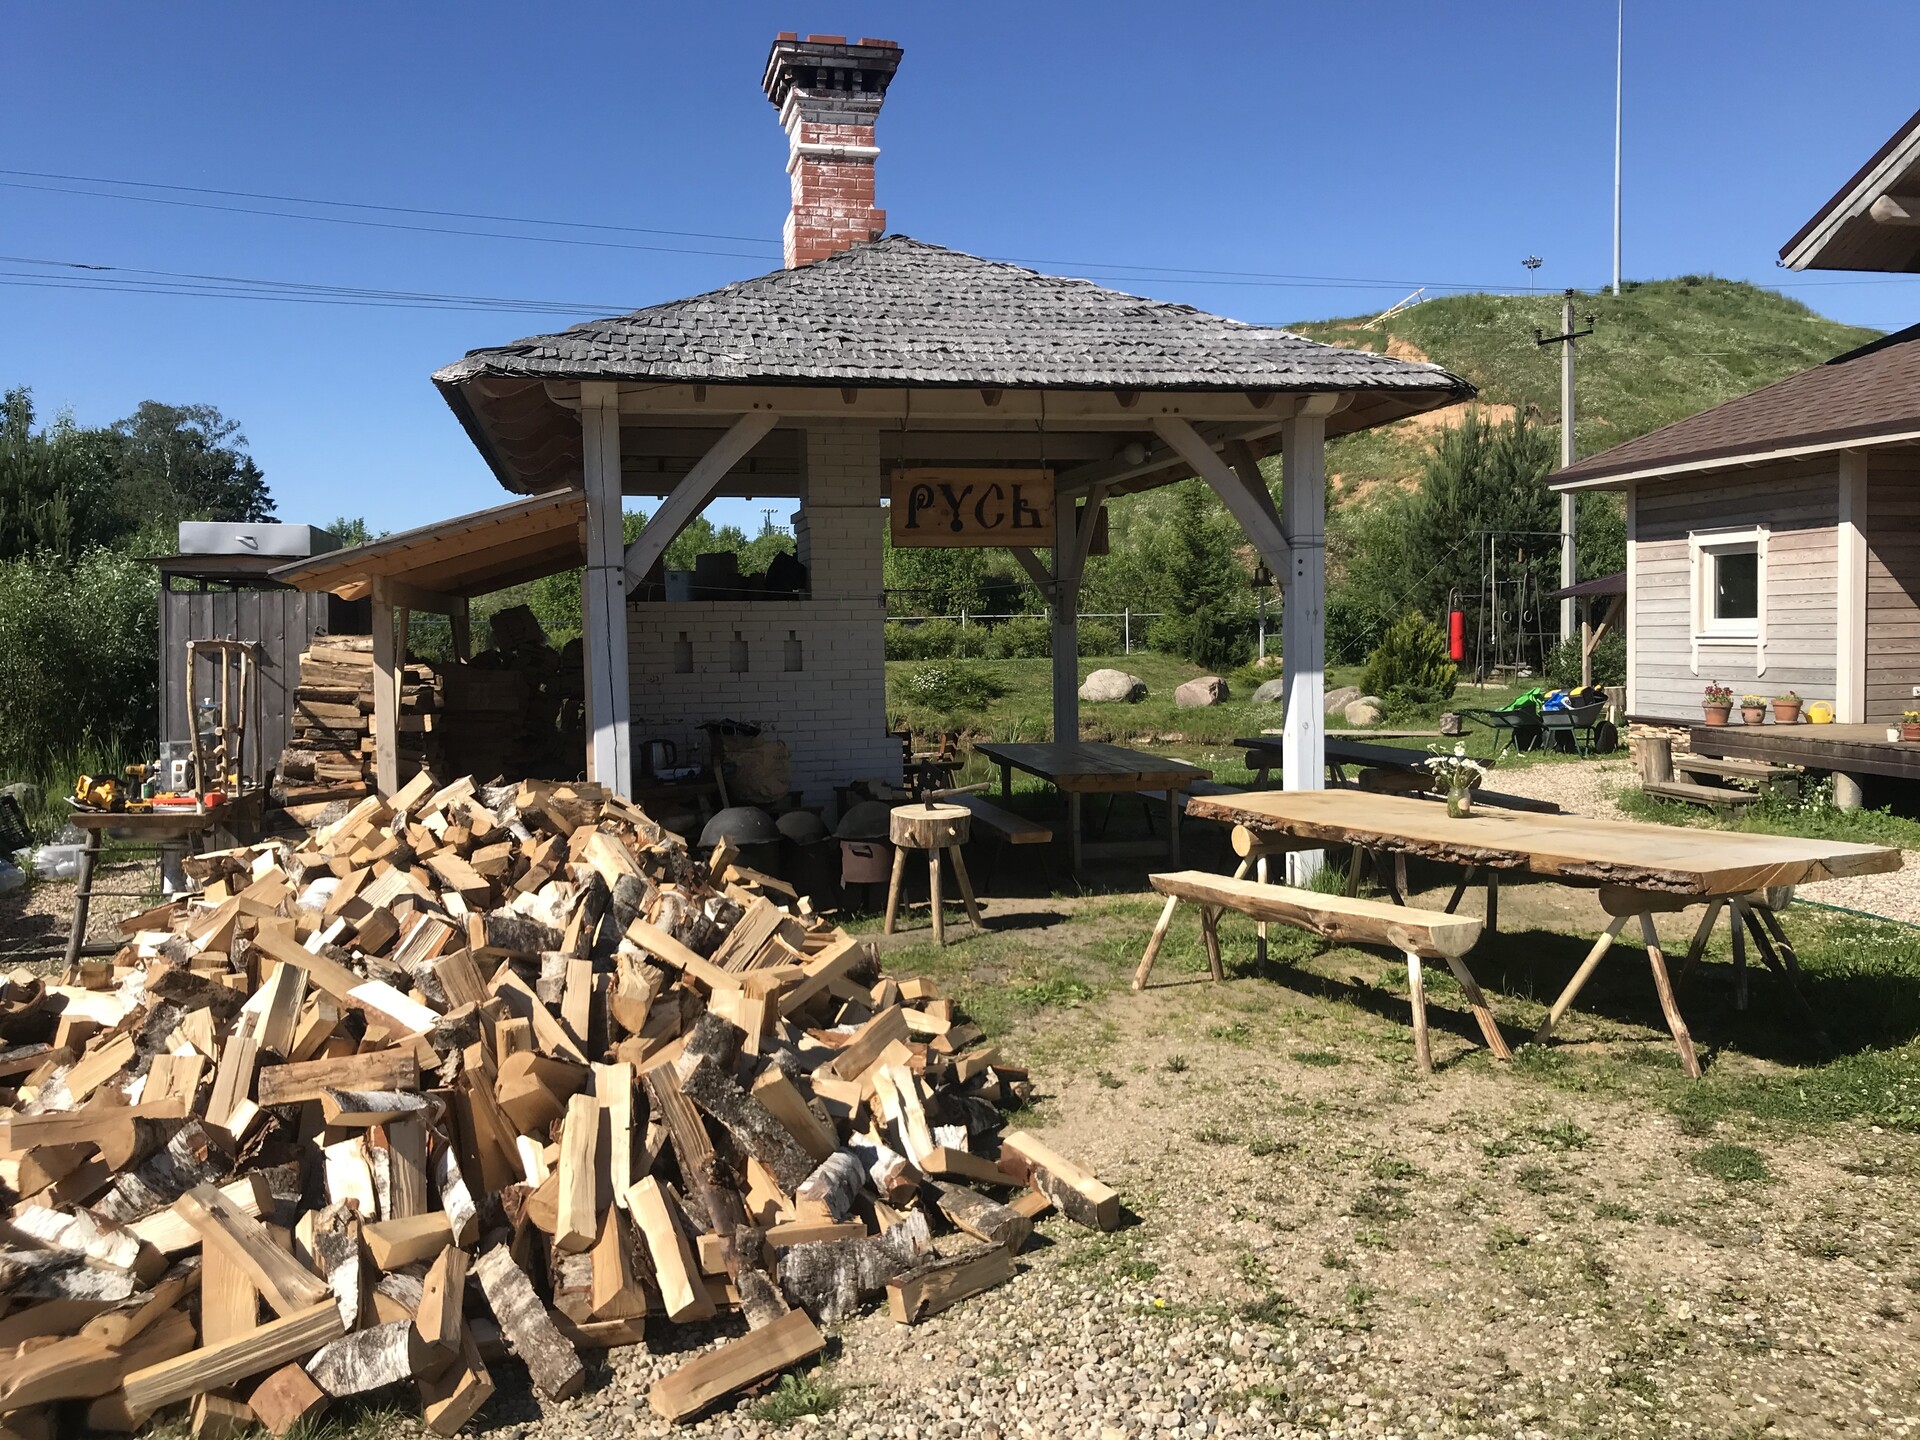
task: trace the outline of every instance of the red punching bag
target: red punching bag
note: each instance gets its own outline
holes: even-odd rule
[[[1457,663],[1465,659],[1464,630],[1464,613],[1456,608],[1450,612],[1448,626],[1449,654],[1450,660]]]

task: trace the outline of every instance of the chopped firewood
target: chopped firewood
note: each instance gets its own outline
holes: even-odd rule
[[[864,1298],[880,1291],[891,1278],[912,1266],[932,1249],[930,1233],[925,1212],[916,1212],[878,1237],[797,1245],[781,1253],[778,1268],[780,1284],[790,1298],[830,1324],[855,1313]]]
[[[598,1233],[595,1202],[597,1145],[599,1132],[599,1108],[593,1096],[579,1094],[569,1100],[562,1135],[559,1174],[558,1210],[554,1240],[556,1248],[564,1253],[580,1252],[593,1246]]]
[[[1120,1224],[1120,1201],[1117,1192],[1025,1132],[1017,1131],[1002,1137],[1000,1166],[1009,1175],[1046,1195],[1070,1220],[1087,1227],[1112,1232]]]
[[[324,1392],[335,1398],[367,1393],[417,1376],[437,1372],[445,1360],[423,1342],[411,1319],[401,1319],[373,1326],[328,1342],[307,1363],[307,1372]]]
[[[682,1077],[682,1092],[713,1119],[722,1125],[744,1152],[765,1163],[782,1189],[791,1192],[808,1178],[816,1164],[791,1133],[766,1106],[745,1091],[709,1059],[703,1059]]]
[[[125,1348],[115,1348],[85,1334],[51,1339],[35,1348],[24,1348],[9,1361],[0,1375],[0,1412],[61,1400],[98,1397],[118,1388],[132,1372],[185,1353],[195,1344],[193,1321],[182,1312],[169,1310],[166,1317]]]
[[[136,1415],[147,1415],[162,1407],[207,1391],[222,1388],[312,1352],[345,1333],[338,1308],[330,1299],[264,1324],[249,1335],[211,1345],[141,1369],[128,1376],[122,1387],[127,1408]]]
[[[418,1058],[411,1050],[395,1049],[373,1051],[341,1057],[264,1067],[259,1071],[257,1099],[263,1109],[320,1100],[326,1091],[409,1091],[418,1089],[420,1075]]]
[[[518,1267],[507,1247],[498,1246],[479,1259],[472,1269],[513,1353],[523,1361],[538,1390],[554,1400],[569,1398],[584,1389],[585,1371],[573,1346],[554,1327],[525,1273]]]
[[[329,1296],[325,1282],[299,1265],[288,1253],[277,1246],[260,1223],[229,1202],[221,1192],[208,1185],[200,1185],[176,1202],[177,1211],[200,1233],[204,1247],[219,1250],[224,1257],[244,1270],[267,1303],[282,1317],[294,1314]]]
[[[289,1364],[281,1367],[254,1388],[248,1398],[248,1404],[255,1418],[276,1440],[280,1440],[297,1427],[317,1420],[327,1407],[329,1398],[299,1364]]]
[[[937,1207],[942,1215],[959,1230],[987,1243],[1003,1246],[1011,1254],[1018,1254],[1032,1233],[1032,1221],[1008,1206],[961,1185],[936,1180],[931,1182]]]
[[[237,1440],[252,1428],[255,1418],[249,1404],[208,1393],[196,1396],[191,1409],[191,1434],[198,1440]]]
[[[712,1316],[713,1307],[698,1279],[699,1271],[690,1248],[658,1181],[648,1175],[630,1190],[628,1208],[644,1237],[668,1319],[678,1323]]]
[[[390,1219],[366,1225],[362,1229],[362,1240],[371,1259],[381,1271],[390,1271],[409,1265],[430,1261],[453,1242],[453,1234],[446,1215],[440,1212],[427,1212],[409,1217]]]
[[[1006,1248],[995,1245],[964,1255],[932,1261],[887,1282],[889,1313],[896,1322],[910,1324],[946,1308],[959,1301],[1013,1278],[1012,1256]]]
[[[838,1146],[831,1128],[811,1111],[793,1082],[779,1068],[770,1066],[753,1082],[751,1093],[786,1129],[793,1138],[816,1164],[826,1161]]]
[[[773,1324],[697,1357],[653,1384],[648,1391],[649,1405],[664,1419],[676,1423],[689,1419],[722,1397],[823,1351],[826,1341],[804,1311],[794,1310]]]

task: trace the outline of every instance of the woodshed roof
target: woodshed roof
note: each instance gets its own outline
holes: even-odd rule
[[[271,576],[305,591],[325,591],[349,600],[367,597],[377,576],[418,589],[467,598],[584,565],[584,494],[575,488],[540,494],[277,567]]]
[[[1916,112],[1779,251],[1782,263],[1795,270],[1828,269],[1905,273],[1920,270],[1920,112]]]
[[[1920,437],[1920,325],[1893,334],[1750,393],[1587,458],[1550,476],[1554,489],[1616,486],[1628,480],[1819,450]]]

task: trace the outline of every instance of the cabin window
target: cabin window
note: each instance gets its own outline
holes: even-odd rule
[[[1766,533],[1762,528],[1737,531],[1694,532],[1689,538],[1692,565],[1693,633],[1695,640],[1729,643],[1760,642],[1764,631]]]

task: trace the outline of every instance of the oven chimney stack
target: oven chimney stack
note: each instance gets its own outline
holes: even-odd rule
[[[774,41],[763,79],[764,92],[777,108],[790,142],[791,209],[783,230],[785,265],[791,269],[879,238],[885,231],[885,212],[874,207],[875,121],[903,53],[896,42],[864,38],[853,45],[844,36],[810,35],[804,40],[786,31]]]

